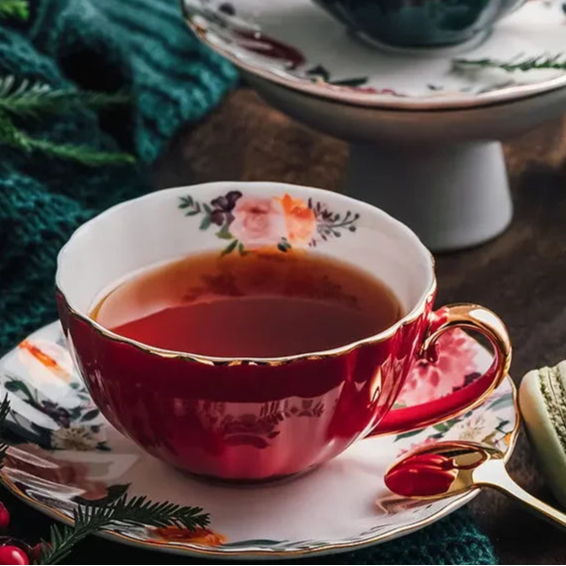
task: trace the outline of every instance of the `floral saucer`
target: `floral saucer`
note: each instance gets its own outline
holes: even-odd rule
[[[307,93],[357,105],[414,109],[440,109],[479,106],[533,95],[566,86],[566,72],[559,70],[508,71],[464,62],[486,60],[520,61],[541,57],[556,57],[566,61],[565,34],[566,17],[562,0],[532,0],[515,13],[500,22],[489,37],[478,44],[450,48],[397,51],[376,48],[347,32],[345,27],[329,15],[312,0],[286,0],[282,2],[259,0],[182,0],[188,24],[202,41],[246,71],[273,82]]]
[[[136,546],[189,555],[247,559],[276,559],[359,548],[412,532],[432,523],[473,499],[477,491],[438,502],[410,501],[390,494],[382,481],[385,470],[398,456],[418,445],[441,439],[465,439],[490,443],[511,454],[519,426],[514,389],[510,378],[479,408],[463,416],[426,429],[359,441],[337,458],[310,473],[285,483],[246,488],[209,484],[190,478],[149,456],[110,426],[96,409],[74,368],[58,322],[51,324],[31,335],[0,361],[0,384],[10,398],[12,410],[6,425],[22,439],[10,447],[0,479],[8,489],[34,507],[55,518],[69,523],[75,504],[87,501],[108,502],[123,494],[146,495],[153,500],[200,506],[211,515],[210,528],[192,531],[176,528],[159,528],[118,525],[100,534],[104,537]],[[399,402],[409,404],[445,395],[475,379],[490,363],[490,356],[479,344],[460,330],[444,335],[439,360],[434,364],[415,367]],[[246,508],[246,521],[241,521],[241,509]]]

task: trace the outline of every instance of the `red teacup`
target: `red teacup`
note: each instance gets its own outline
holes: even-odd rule
[[[347,197],[316,189],[272,183],[216,183],[161,191],[112,208],[79,228],[60,253],[57,277],[59,312],[73,357],[98,407],[113,425],[153,455],[173,465],[199,475],[228,480],[269,480],[303,471],[335,457],[356,440],[371,434],[399,432],[422,427],[457,415],[481,403],[504,379],[511,359],[511,347],[505,326],[493,312],[474,304],[454,305],[432,311],[436,285],[433,258],[409,229],[380,210]],[[196,252],[227,249],[226,233],[247,247],[275,245],[283,236],[293,247],[305,247],[355,264],[375,274],[392,289],[408,314],[382,333],[332,350],[276,358],[246,359],[217,358],[159,349],[114,334],[88,316],[97,301],[119,282],[145,267]],[[484,333],[494,348],[495,358],[487,373],[465,387],[445,397],[421,405],[391,409],[414,362],[424,357],[433,361],[438,336],[456,326]],[[201,220],[215,208],[231,208],[220,218],[227,226],[221,239],[217,228]],[[321,237],[328,222],[336,222],[330,236]],[[258,203],[257,207],[239,206],[239,202]],[[259,220],[249,215],[264,214]]]

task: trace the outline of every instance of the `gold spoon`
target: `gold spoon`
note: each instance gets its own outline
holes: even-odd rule
[[[391,466],[385,475],[385,484],[393,492],[401,496],[427,500],[439,499],[464,493],[473,489],[483,487],[493,488],[519,502],[524,508],[550,523],[566,529],[566,514],[561,512],[531,495],[516,484],[506,471],[503,453],[494,447],[475,442],[461,441],[446,441],[420,447],[407,454]]]

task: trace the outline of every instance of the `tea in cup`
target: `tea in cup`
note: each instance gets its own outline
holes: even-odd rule
[[[156,457],[196,475],[234,481],[263,481],[289,476],[315,467],[343,452],[351,443],[370,434],[397,433],[423,427],[457,415],[481,403],[505,377],[512,355],[505,326],[494,313],[478,305],[462,304],[432,310],[436,289],[433,257],[409,229],[380,210],[345,196],[312,188],[274,183],[242,183],[224,182],[159,191],[110,209],[80,227],[58,255],[57,292],[60,317],[73,358],[97,406],[115,427]],[[412,407],[393,407],[413,363],[434,359],[437,337],[456,326],[475,330],[486,336],[496,353],[491,368],[471,384],[443,398]]]

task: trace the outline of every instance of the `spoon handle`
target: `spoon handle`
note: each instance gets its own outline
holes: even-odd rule
[[[566,514],[543,502],[530,494],[518,485],[509,475],[502,460],[490,460],[477,468],[473,473],[474,484],[480,486],[491,487],[512,498],[519,502],[524,508],[544,520],[566,530]]]

